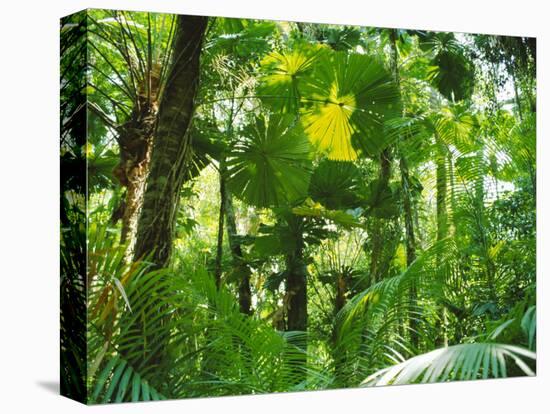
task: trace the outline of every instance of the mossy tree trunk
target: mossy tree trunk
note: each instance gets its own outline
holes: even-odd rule
[[[146,181],[148,176],[155,129],[158,112],[158,103],[143,100],[142,104],[133,110],[129,121],[120,127],[120,133],[118,139],[120,151],[120,161],[113,172],[122,186],[126,187],[126,192],[124,200],[116,211],[122,218],[121,237],[121,244],[127,244],[127,258],[132,257],[137,231],[138,220],[143,202]]]
[[[184,180],[186,164],[190,155],[190,138],[189,131],[194,110],[194,103],[199,81],[200,55],[203,37],[207,26],[207,18],[200,16],[183,16],[178,16],[177,29],[173,45],[173,61],[169,70],[164,93],[160,104],[158,122],[151,157],[151,165],[146,187],[141,215],[139,220],[134,258],[139,259],[146,256],[159,267],[167,266],[171,254],[176,215],[178,210],[181,186]]]
[[[194,110],[194,102],[199,82],[200,54],[202,41],[209,20],[205,17],[178,15],[177,28],[172,47],[173,60],[169,69],[165,88],[160,104],[154,143],[151,155],[150,168],[143,200],[143,205],[138,224],[134,260],[145,258],[153,263],[156,268],[167,267],[170,258],[176,217],[179,205],[180,191],[186,175],[186,165],[191,151],[189,131]],[[149,367],[160,367],[164,358],[169,338],[167,334],[160,337],[149,332],[158,332],[160,327],[169,322],[165,316],[151,320],[137,320],[131,330],[132,335],[143,336],[147,348],[142,351],[141,362],[146,360]],[[156,309],[159,315],[163,314],[164,309]]]

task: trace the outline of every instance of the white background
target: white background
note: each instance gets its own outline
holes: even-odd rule
[[[79,413],[84,411],[96,413],[140,413],[211,412],[308,413],[393,412],[422,413],[506,413],[549,412],[550,375],[548,338],[549,290],[546,286],[550,249],[549,242],[550,230],[547,216],[549,195],[546,191],[550,159],[548,154],[550,61],[549,54],[549,11],[545,9],[545,1],[525,0],[454,0],[450,1],[400,0],[381,1],[321,0],[148,0],[53,0],[47,1],[10,0],[2,2],[0,20],[0,393],[0,413]],[[57,395],[58,381],[58,176],[58,18],[85,7],[116,8],[238,17],[250,17],[378,26],[538,36],[538,56],[538,374],[537,378],[497,380],[462,383],[378,388],[249,397],[227,397],[87,408]]]

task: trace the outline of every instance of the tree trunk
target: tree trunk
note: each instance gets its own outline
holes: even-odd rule
[[[402,153],[399,158],[399,164],[401,179],[401,186],[403,193],[403,207],[405,219],[406,241],[406,246],[407,264],[409,267],[416,258],[416,244],[414,230],[414,223],[412,211],[412,199],[410,191],[410,184],[409,169],[407,161]],[[392,61],[392,69],[395,80],[399,88],[401,84],[399,70],[399,56],[396,41],[397,43],[397,34],[395,29],[391,29]],[[400,141],[404,139],[403,137],[399,137]]]
[[[412,207],[413,203],[410,191],[410,179],[408,167],[405,159],[402,157],[400,161],[401,185],[403,193],[403,206],[405,222],[406,244],[406,252],[407,266],[410,266],[416,258],[416,241],[414,227],[414,221]]]
[[[437,191],[436,202],[437,235],[437,240],[439,241],[447,237],[448,231],[447,197],[447,172],[446,157],[441,154],[437,156],[436,165],[436,187]]]
[[[132,257],[137,231],[138,219],[142,207],[146,181],[148,176],[158,109],[157,103],[144,100],[140,106],[133,109],[130,120],[121,127],[118,139],[120,152],[120,161],[113,172],[122,186],[126,187],[125,199],[117,210],[122,219],[121,236],[120,240],[121,244],[127,244],[126,257],[129,261]]]
[[[199,81],[200,52],[208,18],[200,16],[184,16],[178,16],[178,25],[173,44],[173,61],[169,70],[165,89],[161,101],[155,139],[151,157],[151,168],[146,187],[141,215],[139,220],[134,258],[138,259],[146,256],[159,268],[167,265],[171,254],[176,215],[179,205],[179,196],[186,166],[190,153],[189,130],[194,109],[194,101]]]
[[[436,190],[437,188],[436,205],[437,235],[437,241],[440,241],[447,237],[448,233],[447,191],[447,169],[445,151],[446,150],[437,133],[436,134],[436,143],[438,147],[438,152],[436,162]],[[436,342],[441,346],[448,346],[447,323],[447,315],[445,307],[446,306],[440,305],[441,320],[438,335]],[[438,267],[442,264],[438,262]]]
[[[301,331],[305,335],[293,340],[294,344],[305,352],[295,358],[294,365],[295,374],[298,382],[306,378],[306,373],[305,369],[307,361],[307,303],[307,267],[304,258],[304,244],[302,227],[304,218],[292,215],[289,220],[289,225],[293,228],[294,238],[294,250],[286,255],[286,267],[288,274],[286,282],[286,295],[288,303],[287,308],[287,320],[286,331]]]
[[[414,227],[414,221],[412,207],[413,202],[410,191],[410,182],[408,166],[405,158],[401,155],[400,162],[401,184],[403,195],[403,208],[405,225],[406,247],[406,256],[407,268],[416,260],[416,241]],[[418,332],[418,326],[417,317],[413,315],[409,319],[409,323],[411,342],[416,349],[419,343]],[[414,312],[416,313],[417,295],[416,284],[412,280],[409,295],[411,303]]]
[[[371,284],[378,282],[381,278],[386,267],[386,258],[383,251],[384,247],[384,219],[378,218],[374,218],[371,235],[372,245],[370,268],[370,278]],[[391,155],[389,147],[380,154],[380,167],[378,177],[380,188],[384,188],[389,185],[389,180],[391,176]]]
[[[307,271],[305,262],[303,256],[303,235],[300,233],[295,241],[296,246],[293,252],[287,255],[286,262],[288,274],[287,283],[287,291],[289,298],[287,329],[289,331],[307,331]]]
[[[405,227],[406,255],[407,267],[413,263],[416,258],[416,244],[414,228],[414,222],[412,208],[413,203],[410,190],[410,180],[408,163],[404,155],[400,153],[399,162],[399,166],[401,178],[401,187],[403,195],[403,208]],[[397,30],[391,29],[390,35],[392,50],[392,69],[395,81],[400,89],[401,84],[401,80],[399,72],[399,56],[397,46]],[[415,316],[409,318],[409,323],[411,342],[416,349],[418,346],[418,326]],[[413,309],[416,307],[417,294],[415,285],[413,280],[409,293],[410,299]],[[401,142],[404,138],[400,136],[399,139]]]
[[[223,155],[219,163],[219,184],[220,204],[218,221],[217,244],[215,266],[215,280],[217,288],[219,289],[221,285],[223,250],[224,221],[226,213],[226,206],[227,194],[224,176],[226,172],[225,158]]]
[[[345,346],[339,346],[338,339],[338,329],[337,316],[347,303],[346,293],[348,289],[346,281],[349,277],[348,269],[341,269],[336,278],[335,289],[334,320],[332,328],[332,356],[334,363],[335,385],[338,387],[346,387],[348,386],[350,374],[346,368],[348,365],[350,353]]]
[[[229,191],[224,193],[226,198],[225,202],[226,224],[228,239],[232,256],[234,269],[239,274],[239,285],[238,290],[240,311],[244,314],[250,315],[252,314],[251,303],[250,270],[244,261],[241,246],[237,239],[237,232],[236,221],[232,197]]]
[[[172,248],[173,235],[179,202],[181,186],[185,177],[186,164],[190,152],[189,131],[194,108],[194,102],[199,80],[199,60],[203,36],[207,25],[207,18],[194,16],[178,16],[177,28],[173,43],[173,61],[168,71],[168,77],[160,105],[154,142],[151,157],[150,173],[147,180],[142,210],[138,224],[134,260],[146,258],[153,263],[156,268],[162,268],[168,264]],[[144,364],[150,367],[159,367],[162,363],[169,337],[150,333],[167,323],[169,316],[162,316],[152,321],[137,319],[131,330],[132,335],[146,336],[144,343],[148,345],[143,351],[139,361],[129,361],[137,366]],[[158,315],[165,315],[165,309],[157,308]]]
[[[514,68],[511,69],[513,88],[514,86],[514,95],[517,108],[517,112],[521,121],[523,121],[523,111],[519,94],[518,88],[518,84],[515,73]]]

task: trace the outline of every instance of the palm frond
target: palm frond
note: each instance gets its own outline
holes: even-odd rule
[[[295,113],[299,107],[301,94],[299,88],[300,83],[310,74],[317,59],[325,52],[322,48],[310,46],[308,47],[305,46],[291,51],[273,52],[263,59],[261,63],[265,75],[261,78],[258,90],[258,95],[269,105],[276,111]]]
[[[287,204],[304,197],[307,193],[311,171],[309,165],[311,157],[311,148],[308,141],[299,125],[295,125],[293,117],[289,115],[272,115],[256,119],[256,123],[243,131],[244,137],[237,143],[227,159],[227,183],[229,188],[235,195],[251,204],[259,207],[278,206]]]
[[[392,143],[384,133],[384,122],[401,115],[400,95],[397,87],[391,76],[380,61],[365,55],[340,53],[322,55],[308,83],[303,83],[301,88],[302,100],[305,104],[302,114],[302,123],[312,143],[333,160],[355,160],[360,152],[364,155],[375,156]]]
[[[167,399],[153,387],[130,366],[126,360],[116,355],[107,361],[103,369],[98,375],[95,381],[95,386],[88,401],[90,404],[98,404],[127,402],[150,401]]]
[[[329,209],[349,209],[358,207],[360,201],[357,195],[361,181],[359,169],[353,164],[348,162],[333,161],[326,159],[321,161],[314,171],[311,178],[309,190],[309,194],[312,199],[322,204]]]
[[[417,383],[423,383],[494,378],[501,378],[509,376],[510,368],[510,363],[519,370],[517,374],[531,376],[536,375],[529,365],[531,360],[535,360],[537,356],[533,352],[516,346],[490,343],[469,343],[442,348],[417,356],[398,364],[379,371],[370,376],[363,381],[362,386],[376,386]]]
[[[531,306],[525,313],[521,321],[521,326],[527,336],[529,349],[534,350],[536,347],[536,306]]]

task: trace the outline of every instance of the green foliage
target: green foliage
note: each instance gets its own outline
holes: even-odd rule
[[[319,32],[318,36],[319,40],[323,41],[333,49],[337,51],[353,50],[357,46],[361,44],[361,30],[355,27],[348,26],[343,28],[333,27],[322,28]]]
[[[249,20],[222,18],[216,20],[216,27],[221,33],[212,39],[206,46],[208,48],[214,48],[219,49],[233,53],[239,57],[250,58],[251,55],[264,53],[269,50],[269,45],[268,38],[272,36],[276,25],[272,22],[257,22]]]
[[[253,205],[260,207],[286,205],[302,198],[307,194],[309,179],[311,172],[309,164],[311,157],[311,148],[300,127],[290,115],[271,115],[258,118],[255,124],[248,126],[242,130],[243,139],[238,141],[233,148],[227,160],[227,182],[230,189],[235,195]]]
[[[361,179],[359,170],[353,163],[333,161],[325,159],[321,161],[314,171],[310,181],[309,194],[312,199],[331,209],[349,209],[359,207],[360,201],[358,196]]]
[[[324,207],[318,203],[313,202],[311,199],[307,199],[303,204],[292,209],[294,214],[302,216],[306,216],[324,219],[340,226],[345,229],[349,229],[355,227],[362,227],[365,225],[358,219],[357,214],[354,214],[339,210],[331,210]]]
[[[369,207],[366,213],[378,218],[388,219],[397,216],[400,210],[400,199],[401,197],[400,190],[397,186],[386,183],[379,179],[375,179],[370,182],[367,191],[366,189],[365,205]]]
[[[213,276],[202,268],[189,273],[183,268],[180,275],[165,270],[149,272],[144,264],[125,265],[122,259],[124,250],[113,245],[105,229],[97,229],[90,241],[91,250],[90,263],[94,276],[90,290],[89,302],[95,305],[90,308],[89,327],[91,335],[89,339],[90,403],[156,400],[196,395],[225,395],[239,393],[259,393],[288,390],[288,384],[296,384],[296,390],[313,386],[322,376],[305,383],[298,383],[294,380],[304,368],[298,364],[304,351],[295,346],[299,334],[285,334],[274,331],[268,324],[241,314],[230,291],[216,288]],[[168,352],[158,366],[152,366],[150,359],[163,336],[170,338]],[[196,329],[193,341],[188,336],[190,330]],[[194,324],[200,321],[201,325],[194,328]],[[166,378],[162,372],[171,373]]]
[[[474,68],[472,63],[467,57],[460,53],[450,51],[442,50],[434,57],[431,63],[435,67],[428,75],[430,82],[447,98],[453,101],[457,101],[470,98],[473,92],[474,79]]]
[[[278,211],[277,222],[272,225],[260,225],[257,236],[255,237],[253,251],[261,257],[267,257],[288,254],[296,249],[298,236],[302,234],[304,243],[311,245],[316,245],[331,235],[330,231],[323,226],[323,221],[315,220],[315,218],[327,218],[320,215],[310,214],[301,207],[294,207],[292,210],[282,209]],[[302,215],[312,217],[312,219],[306,220],[302,220],[297,217]]]
[[[116,219],[124,210],[125,189],[114,180],[113,169],[121,157],[120,130],[147,105],[154,112],[161,107],[175,26],[174,16],[134,12],[93,11],[90,15],[90,67],[69,64],[79,59],[78,26],[63,28],[68,43],[61,69],[66,80],[89,71],[88,86],[65,82],[62,88],[62,320],[62,363],[66,384],[93,403],[102,403],[414,383],[534,375],[536,353],[536,98],[530,41],[461,34],[218,18],[210,20],[201,52],[201,74],[192,127],[180,133],[189,137],[185,160],[170,170],[184,185],[171,202],[182,207],[170,217],[173,254],[165,269],[153,268],[148,255],[131,260],[120,241],[121,228]],[[307,318],[303,330],[290,332],[288,326],[298,307]],[[86,114],[69,97],[89,100]],[[88,348],[88,361],[76,359],[74,350]],[[83,127],[88,127],[88,141],[78,140]],[[88,336],[71,334],[86,324]],[[76,259],[88,252],[87,269]],[[88,180],[81,173],[87,162]]]
[[[435,350],[425,354],[417,356],[392,367],[379,371],[365,379],[362,385],[371,386],[376,386],[394,384],[405,384],[418,382],[422,383],[439,382],[454,380],[468,380],[507,377],[507,360],[512,361],[515,365],[525,375],[534,375],[527,361],[535,359],[535,354],[529,351],[515,346],[497,344],[473,343],[471,344],[463,344]]]
[[[311,75],[315,62],[324,51],[322,48],[315,48],[303,46],[294,50],[283,52],[272,52],[261,61],[262,67],[266,74],[262,77],[258,92],[262,99],[272,106],[275,111],[289,112],[293,113],[299,108],[301,93],[300,95],[299,85],[308,79],[308,75]]]
[[[327,153],[328,157],[335,160],[355,160],[360,152],[364,155],[376,155],[391,143],[384,134],[384,122],[399,115],[401,111],[399,92],[390,75],[379,60],[369,56],[356,54],[335,53],[322,55],[310,81],[303,85],[303,98],[307,104],[302,112],[302,123],[313,144],[322,151]]]
[[[98,374],[94,390],[88,403],[105,403],[114,402],[116,403],[129,401],[133,402],[144,401],[153,401],[166,399],[163,395],[158,393],[153,387],[128,365],[126,361],[116,356],[105,364],[103,371]]]
[[[430,67],[427,74],[427,78],[438,90],[442,95],[453,102],[468,99],[472,96],[475,80],[475,72],[474,65],[467,53],[466,49],[455,37],[454,33],[447,33],[425,32],[417,31],[415,33],[419,40],[419,46],[422,51],[427,52],[431,55],[431,59],[429,63]]]

